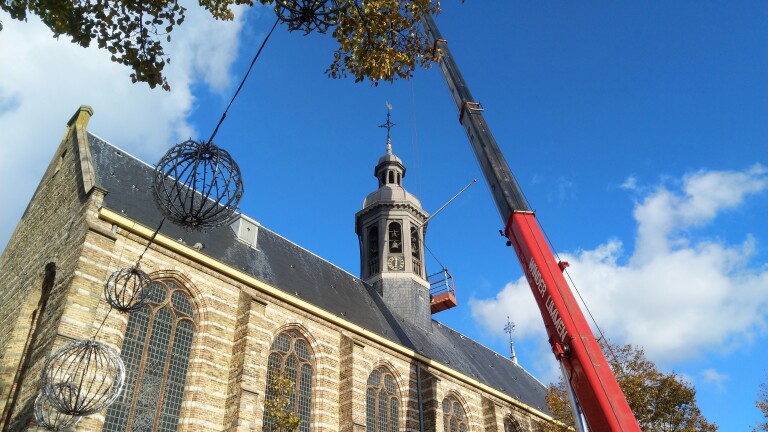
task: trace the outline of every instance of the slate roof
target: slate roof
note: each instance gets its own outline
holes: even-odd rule
[[[432,331],[428,332],[398,317],[388,310],[381,297],[371,286],[343,270],[263,227],[259,226],[257,250],[239,241],[233,230],[226,226],[203,232],[190,232],[166,220],[160,232],[172,238],[182,238],[189,246],[201,241],[205,246],[202,252],[234,268],[241,270],[270,285],[298,297],[383,337],[448,366],[543,412],[548,412],[545,401],[546,387],[522,368],[506,358],[433,319]],[[97,185],[107,191],[104,206],[149,227],[158,227],[163,215],[155,205],[150,188],[152,167],[89,132],[88,136]]]

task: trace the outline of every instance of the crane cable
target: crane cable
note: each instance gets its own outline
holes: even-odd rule
[[[585,299],[576,285],[575,282],[566,268],[564,272],[582,304],[595,327],[599,335],[598,341],[601,340],[606,341],[605,345],[610,354],[613,358],[614,362],[618,362],[617,357],[612,348],[607,342],[608,340],[605,336],[600,326],[597,322],[588,305]],[[539,223],[541,230],[545,237],[546,241],[553,252],[558,262],[562,261],[547,233],[542,224]]]
[[[447,269],[440,261],[427,245],[425,241],[424,246],[425,248],[440,266],[443,270],[446,270]]]

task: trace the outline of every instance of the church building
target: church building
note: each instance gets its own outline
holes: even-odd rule
[[[516,363],[433,319],[433,314],[456,304],[451,290],[432,290],[424,260],[427,215],[418,199],[403,188],[407,166],[394,154],[390,137],[375,167],[370,193],[355,216],[355,229],[360,241],[360,274],[351,274],[241,214],[230,224],[199,233],[165,221],[152,196],[154,168],[86,130],[93,109],[83,105],[71,116],[62,141],[0,258],[0,422],[3,431],[47,430],[36,422],[34,403],[41,389],[41,374],[48,356],[68,342],[93,338],[117,350],[126,368],[122,392],[108,408],[82,418],[71,431],[268,431],[273,429],[265,409],[268,384],[280,372],[289,378],[294,390],[289,408],[300,420],[298,432],[481,432],[539,431],[552,418],[546,407],[546,386]],[[104,300],[104,284],[112,273],[138,263],[151,278],[147,304],[129,313],[117,313]]]

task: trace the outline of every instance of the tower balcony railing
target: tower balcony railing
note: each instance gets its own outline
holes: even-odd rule
[[[455,293],[454,280],[452,276],[445,267],[441,271],[428,276],[427,279],[430,284],[430,297],[431,301],[430,308],[432,314],[455,307],[457,305]]]
[[[422,269],[421,262],[418,258],[414,257],[412,257],[412,263],[413,273],[421,277],[422,275]]]

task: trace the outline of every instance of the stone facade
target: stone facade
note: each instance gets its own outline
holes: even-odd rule
[[[444,430],[440,404],[448,394],[460,401],[467,416],[470,431],[504,431],[504,418],[513,418],[520,430],[531,431],[550,416],[524,403],[411,351],[270,285],[246,273],[215,260],[196,249],[160,234],[142,257],[141,267],[155,279],[168,279],[183,287],[192,298],[195,325],[179,420],[178,431],[262,431],[268,357],[274,337],[287,330],[297,331],[309,344],[313,366],[310,431],[366,431],[366,383],[372,370],[383,365],[394,375],[400,402],[399,431]],[[101,205],[106,192],[95,185],[85,129],[92,110],[83,106],[69,122],[64,138],[0,260],[0,354],[0,403],[3,430],[38,430],[32,419],[32,404],[39,390],[39,378],[46,356],[62,344],[75,339],[96,338],[120,350],[129,318],[111,310],[103,299],[103,283],[112,272],[135,264],[154,230]],[[75,427],[77,431],[101,431],[105,418],[104,412],[86,417]]]

